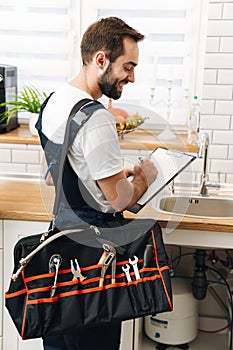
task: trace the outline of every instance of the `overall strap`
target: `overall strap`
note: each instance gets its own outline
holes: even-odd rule
[[[47,104],[50,98],[54,93],[53,91],[44,101],[41,105],[40,107],[39,116],[37,121],[35,125],[36,130],[37,129],[40,139],[42,147],[44,148],[47,140],[43,134],[42,131],[42,115],[43,111]]]
[[[40,115],[36,126],[40,137],[42,146],[44,150],[48,166],[48,169],[51,173],[54,183],[56,191],[54,206],[53,211],[52,228],[55,224],[55,218],[57,217],[60,203],[65,197],[72,209],[78,205],[82,206],[84,202],[81,192],[77,187],[76,191],[69,191],[71,181],[75,181],[75,185],[78,180],[78,176],[71,167],[67,157],[68,150],[72,145],[77,134],[81,128],[89,119],[96,110],[105,108],[100,102],[89,99],[84,99],[75,104],[70,113],[67,122],[64,137],[63,144],[60,144],[48,139],[42,131],[42,117],[43,109],[46,105],[48,101],[48,98],[41,107]],[[78,112],[83,106],[82,113],[78,113]]]
[[[70,140],[70,127],[72,119],[73,119],[78,111],[86,104],[92,101],[91,99],[83,99],[74,105],[74,106],[71,111],[67,121],[62,149],[59,167],[57,182],[55,200],[53,210],[53,224],[58,211],[59,204],[61,192],[64,167],[66,158],[68,151],[69,148],[72,142],[72,140]]]

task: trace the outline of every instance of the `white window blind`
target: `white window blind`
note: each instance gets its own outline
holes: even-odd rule
[[[24,84],[33,85],[48,92],[52,90],[62,82],[66,81],[73,74],[72,70],[72,66],[74,54],[73,49],[73,43],[76,33],[72,28],[73,15],[71,5],[71,0],[1,0],[0,5],[0,40],[1,44],[0,49],[0,63],[17,66],[18,72],[18,88],[21,89]]]
[[[136,82],[126,86],[120,102],[131,103],[148,107],[156,111],[166,119],[167,115],[168,93],[168,84],[172,85],[171,94],[171,106],[170,123],[185,125],[191,98],[196,94],[201,100],[202,66],[204,53],[203,46],[205,42],[205,23],[207,23],[207,12],[208,0],[147,0],[143,1],[139,0],[130,1],[120,0],[116,1],[92,0],[82,0],[82,32],[86,29],[88,25],[98,18],[110,16],[117,16],[123,19],[130,25],[140,31],[146,36],[146,40],[139,44],[140,48],[139,66],[136,69]],[[154,87],[154,94],[153,99],[150,97]],[[169,79],[173,83],[168,83]]]
[[[190,106],[190,98],[196,94],[201,100],[202,68],[205,39],[205,20],[207,24],[207,12],[208,0],[140,0],[108,0],[1,0],[0,5],[0,58],[0,63],[16,65],[18,69],[18,88],[20,89],[26,84],[35,86],[48,92],[52,91],[58,86],[72,77],[77,71],[81,63],[79,46],[81,35],[86,29],[89,24],[99,18],[109,16],[118,16],[147,36],[140,46],[139,64],[136,70],[136,83],[127,85],[120,101],[145,106],[157,112],[166,119],[167,111],[168,84],[167,79],[172,75],[171,113],[169,122],[173,124],[185,124],[187,117],[187,110]],[[151,88],[155,88],[153,101],[151,97]],[[185,99],[184,87],[189,97]]]

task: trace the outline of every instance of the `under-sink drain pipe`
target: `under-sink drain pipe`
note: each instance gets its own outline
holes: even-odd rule
[[[206,255],[206,251],[202,249],[196,249],[194,257],[196,261],[195,267],[192,284],[192,289],[193,295],[195,299],[200,300],[204,299],[206,296],[208,284],[206,276],[206,267],[207,269],[205,262]]]

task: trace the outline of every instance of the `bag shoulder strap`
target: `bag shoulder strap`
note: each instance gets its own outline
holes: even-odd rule
[[[67,121],[62,149],[59,167],[57,183],[56,190],[56,194],[53,209],[53,216],[52,225],[54,229],[54,223],[56,215],[57,215],[60,198],[61,194],[62,184],[63,174],[65,163],[66,158],[70,144],[70,134],[71,122],[72,120],[80,109],[85,105],[90,102],[93,102],[93,100],[86,98],[81,100],[73,106],[68,118]],[[80,126],[79,130],[80,130],[81,126],[82,128],[83,122]],[[95,102],[99,104],[99,102],[95,101]]]

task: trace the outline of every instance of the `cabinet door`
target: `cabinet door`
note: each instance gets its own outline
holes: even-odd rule
[[[137,318],[139,319],[135,319],[134,330],[134,349],[132,350],[142,350],[143,348],[143,318]]]
[[[1,343],[3,335],[3,304],[2,300],[3,294],[3,251],[4,250],[0,249],[0,289],[1,293],[0,298],[0,350],[2,350],[1,347]]]
[[[3,350],[2,342],[3,332],[3,305],[2,301],[3,293],[3,232],[2,228],[3,224],[2,220],[0,220],[0,292],[1,290],[0,299],[0,350]]]
[[[5,292],[8,288],[11,276],[13,269],[13,251],[15,243],[21,238],[25,236],[38,233],[43,232],[48,228],[49,223],[47,222],[14,221],[5,220],[3,225],[4,239],[4,245],[3,247],[4,255],[3,259],[4,263],[4,290]],[[42,350],[42,343],[41,339],[22,341],[18,334],[8,313],[6,309],[4,309],[3,316],[3,350]]]
[[[134,330],[133,332],[134,326],[134,320],[128,320],[130,321],[126,321],[122,322],[121,339],[121,343],[120,350],[134,350],[133,347],[133,338]]]

